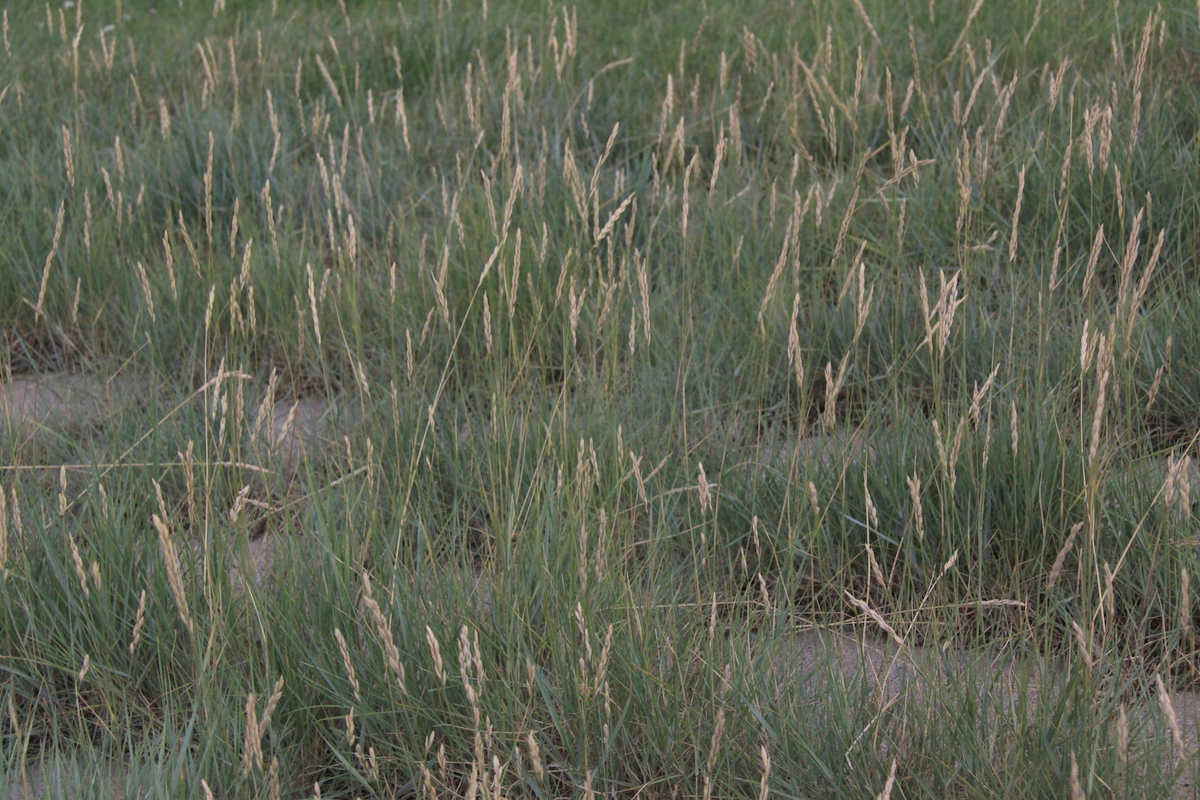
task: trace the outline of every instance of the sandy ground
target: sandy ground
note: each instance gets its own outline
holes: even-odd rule
[[[71,800],[82,797],[110,800],[134,800],[140,795],[127,791],[131,771],[126,763],[111,761],[90,763],[79,755],[61,755],[38,760],[27,767],[24,775],[4,775],[10,790],[3,796],[7,800]]]
[[[282,401],[263,411],[264,417],[270,415],[269,424],[253,422],[254,428],[261,430],[255,450],[257,460],[263,467],[268,467],[286,475],[292,475],[303,466],[305,459],[315,457],[323,447],[332,443],[336,427],[334,423],[334,410],[328,402],[319,398],[306,398],[299,400]]]
[[[1053,692],[1061,676],[994,652],[948,651],[863,639],[827,631],[801,633],[776,645],[769,659],[771,675],[780,692],[799,681],[812,698],[868,688],[882,708],[898,703],[933,703],[940,697],[962,698],[967,691],[1006,713],[1035,713],[1043,693]],[[105,381],[87,375],[44,375],[17,379],[0,386],[0,435],[32,436],[41,431],[97,425],[147,395],[148,383],[131,378]],[[289,481],[325,448],[337,443],[334,407],[324,399],[310,398],[263,404],[252,424],[251,461],[278,477]],[[12,800],[39,800],[46,797],[96,796],[124,799],[130,768],[122,762],[87,763],[81,755],[49,758],[29,765],[24,776],[4,775]],[[870,458],[874,453],[859,434],[840,431],[828,436],[811,437],[793,445],[800,460],[828,467],[847,458]],[[235,584],[264,583],[276,572],[278,560],[296,544],[268,534],[248,543],[248,562],[230,569]],[[1200,744],[1200,693],[1180,693],[1171,697],[1187,754],[1194,754]],[[1157,701],[1131,707],[1130,715],[1146,715],[1149,729],[1166,730]],[[478,576],[472,594],[486,608],[492,597],[486,576]],[[1177,796],[1189,796],[1196,776],[1190,772],[1177,783]],[[1147,479],[1160,482],[1167,468],[1154,463]],[[1193,478],[1196,494],[1200,496],[1200,480]],[[1195,465],[1187,465],[1189,475],[1195,475]],[[792,452],[776,454],[791,459]]]
[[[44,429],[61,430],[65,428],[102,423],[118,411],[134,404],[147,395],[148,382],[134,377],[121,377],[105,380],[89,375],[45,374],[18,378],[0,385],[0,435],[28,436]]]

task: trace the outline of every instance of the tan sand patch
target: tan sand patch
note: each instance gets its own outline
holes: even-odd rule
[[[292,473],[299,469],[306,460],[316,455],[325,446],[334,442],[335,429],[335,408],[325,399],[312,397],[298,400],[282,401],[263,411],[271,416],[266,424],[255,422],[255,428],[262,431],[257,438],[265,445],[260,448],[262,465],[272,467],[283,473]]]
[[[235,593],[240,594],[248,583],[259,589],[282,577],[293,561],[301,561],[311,556],[311,538],[287,533],[269,533],[248,541],[245,556],[240,555],[236,547],[234,563],[229,567],[229,579]]]
[[[122,377],[105,380],[91,375],[50,374],[21,377],[0,385],[0,434],[27,436],[43,429],[59,430],[67,427],[101,424],[121,409],[131,406],[147,396],[148,382],[130,377]]]
[[[890,640],[878,641],[857,638],[831,631],[811,631],[793,637],[780,645],[773,656],[770,666],[781,689],[797,679],[813,694],[845,690],[864,678],[867,688],[887,703],[904,695],[916,702],[928,702],[951,687],[960,690],[969,688],[977,694],[998,693],[993,699],[1006,711],[1024,707],[1030,712],[1035,711],[1046,676],[1038,671],[1032,662],[1023,662],[1001,652],[988,650],[970,651],[906,645],[902,647]],[[974,683],[971,687],[956,686],[965,676]]]
[[[125,794],[129,781],[129,766],[122,762],[105,759],[98,762],[90,762],[78,753],[47,756],[36,760],[25,768],[22,775],[5,776],[10,788],[6,796],[12,800],[41,800],[45,798],[108,797],[118,800],[133,800],[142,794],[136,793]]]

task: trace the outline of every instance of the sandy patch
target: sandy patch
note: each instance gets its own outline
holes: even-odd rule
[[[260,410],[263,418],[253,420],[252,437],[260,464],[286,474],[294,473],[326,446],[336,442],[335,407],[324,399],[311,397],[298,400],[288,400],[273,404]]]
[[[257,589],[268,586],[285,575],[291,564],[311,557],[311,538],[285,533],[268,533],[248,542],[244,557],[235,546],[233,562],[229,568],[229,579],[235,595],[240,595],[249,584]]]
[[[873,460],[875,456],[875,448],[870,442],[866,433],[862,429],[839,428],[829,433],[806,437],[796,442],[795,447],[780,453],[789,463],[794,456],[802,464],[809,464],[828,470],[841,467],[848,463]]]
[[[43,429],[60,429],[77,426],[101,424],[120,410],[136,403],[147,395],[148,382],[130,377],[119,377],[106,380],[90,375],[50,374],[21,377],[0,385],[0,434],[27,436]]]
[[[115,800],[129,800],[149,796],[149,792],[128,791],[130,780],[130,768],[126,763],[110,760],[92,761],[77,753],[52,755],[35,760],[25,768],[24,775],[4,775],[9,790],[1,796],[13,800],[71,800],[78,797],[106,797]]]
[[[780,689],[799,680],[810,694],[818,696],[834,691],[841,692],[863,685],[884,703],[902,699],[926,704],[951,693],[956,696],[967,690],[978,698],[987,696],[1006,712],[1023,709],[1032,712],[1036,710],[1043,687],[1051,688],[1056,679],[1038,670],[1032,662],[1023,662],[1001,652],[985,650],[971,651],[914,646],[900,646],[891,641],[866,640],[830,631],[811,631],[783,641],[772,656],[771,668]]]
[[[269,587],[285,575],[292,564],[311,556],[311,539],[300,534],[282,533],[268,533],[247,541],[245,551],[241,545],[232,541],[223,543],[211,542],[208,557],[208,570],[218,570],[224,565],[234,598],[244,597],[247,589],[260,590]],[[183,548],[176,541],[176,547],[184,566],[185,582],[203,583],[206,570],[206,556],[203,542],[198,539],[189,539]],[[151,573],[163,569],[161,555],[156,547],[154,558],[148,566]]]

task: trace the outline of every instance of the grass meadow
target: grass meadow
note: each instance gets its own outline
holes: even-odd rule
[[[1193,797],[1200,704],[1200,469],[1200,7],[1185,0],[688,0],[188,1],[78,0],[4,7],[0,83],[0,797],[61,798],[840,798]]]

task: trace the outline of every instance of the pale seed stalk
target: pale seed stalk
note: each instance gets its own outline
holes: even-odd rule
[[[758,800],[769,800],[770,788],[771,758],[765,745],[760,745],[760,753],[763,766],[762,776],[760,782]]]
[[[129,648],[129,654],[132,656],[141,638],[141,630],[145,623],[146,593],[145,588],[140,593],[139,603],[135,619],[135,623]]]
[[[440,643],[431,628],[427,624],[426,629],[426,636],[430,649],[433,660],[435,674],[443,688],[447,685],[447,678],[442,657],[440,650]]]
[[[73,189],[75,186],[75,173],[71,135],[69,130],[66,125],[61,125],[65,167],[69,184]]]
[[[248,777],[252,769],[256,764],[261,770],[263,759],[261,749],[261,732],[258,727],[258,717],[256,711],[256,699],[254,693],[248,693],[245,705],[246,726],[242,774],[243,780]]]
[[[191,636],[195,634],[195,627],[189,611],[188,603],[179,560],[168,527],[158,515],[154,514],[151,518],[159,536],[160,552],[166,566],[169,584],[181,620]]]
[[[369,574],[364,572],[363,580],[364,586],[364,600],[376,626],[376,631],[384,651],[388,665],[396,678],[402,694],[407,695],[406,678],[405,668],[401,660],[392,632],[389,618],[384,614],[379,604],[373,596]]]
[[[81,555],[73,535],[68,534],[68,539],[71,553],[77,577],[78,577],[85,597],[90,597],[90,592],[87,579],[87,573],[85,572]]]
[[[906,479],[909,489],[913,505],[913,514],[919,542],[923,542],[925,533],[921,495],[921,478],[909,475]]]
[[[44,314],[44,302],[53,261],[58,252],[63,226],[65,211],[65,201],[61,201],[57,213],[51,249],[46,257],[37,302],[35,308],[35,322]]]
[[[1019,222],[1025,184],[1026,167],[1022,166],[1019,176],[1018,189],[1017,197],[1014,208],[1011,229],[1011,233],[1008,250],[1008,260],[1011,264],[1015,259],[1018,241],[1019,229]]]
[[[1160,674],[1156,674],[1157,697],[1160,708],[1167,720],[1176,752],[1177,758],[1183,759],[1184,743],[1181,734],[1181,730],[1173,703]]]
[[[1080,780],[1078,763],[1076,755],[1073,751],[1071,755],[1070,776],[1071,800],[1086,800],[1086,795],[1083,790]]]

